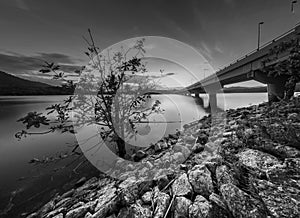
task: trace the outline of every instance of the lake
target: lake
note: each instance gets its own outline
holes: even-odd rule
[[[54,103],[62,101],[67,96],[1,96],[0,101],[0,187],[0,210],[8,210],[7,217],[19,216],[19,213],[32,209],[32,204],[38,201],[42,202],[49,198],[50,193],[69,189],[68,185],[63,185],[76,180],[85,175],[90,176],[99,172],[88,164],[78,167],[78,175],[72,171],[80,162],[76,156],[70,157],[60,161],[51,162],[47,164],[30,164],[29,160],[36,158],[42,159],[48,156],[62,156],[70,151],[70,146],[76,142],[76,137],[71,134],[64,134],[56,133],[44,135],[30,136],[19,141],[13,136],[16,132],[24,128],[23,124],[16,121],[31,111],[44,112],[46,107]],[[140,147],[145,147],[154,142],[160,139],[165,135],[173,132],[177,129],[181,129],[184,124],[188,123],[201,118],[209,112],[204,108],[208,106],[208,99],[207,95],[201,95],[204,101],[203,107],[196,103],[195,98],[190,96],[172,95],[158,95],[151,98],[161,100],[161,106],[165,111],[163,114],[155,115],[147,125],[143,124],[138,126],[138,136],[130,143]],[[242,107],[261,103],[267,100],[267,93],[249,93],[245,94],[230,94],[218,95],[219,103],[223,103],[225,109]],[[13,203],[15,206],[11,207]]]

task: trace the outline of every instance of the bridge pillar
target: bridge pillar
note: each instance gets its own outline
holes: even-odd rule
[[[285,90],[285,84],[286,80],[279,80],[274,83],[270,84],[269,83],[267,87],[268,91],[268,101],[271,102],[279,101],[280,99],[284,98]]]
[[[209,106],[211,110],[211,112],[215,112],[217,108],[217,97],[216,93],[209,93]]]

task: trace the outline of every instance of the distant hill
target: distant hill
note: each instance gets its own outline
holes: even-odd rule
[[[236,86],[238,87],[232,87],[224,88],[223,91],[225,93],[252,93],[267,92],[267,87],[265,86],[249,87],[242,87]]]
[[[71,94],[70,91],[66,90],[60,87],[51,86],[51,85],[39,82],[31,81],[17,77],[13,75],[0,71],[0,95],[56,95]]]
[[[267,87],[265,86],[258,86],[256,87],[231,87],[225,88],[223,89],[224,93],[252,93],[267,92]],[[295,90],[296,92],[300,92],[300,83],[296,85],[296,89]]]

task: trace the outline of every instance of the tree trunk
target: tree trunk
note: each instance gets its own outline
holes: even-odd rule
[[[125,141],[120,137],[118,137],[116,143],[117,141],[118,153],[119,157],[124,158],[126,154]]]

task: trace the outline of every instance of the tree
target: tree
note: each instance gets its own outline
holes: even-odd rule
[[[269,58],[263,62],[264,66],[263,71],[267,73],[269,77],[287,76],[287,79],[285,85],[285,99],[290,99],[294,94],[295,88],[297,83],[300,82],[300,48],[299,39],[293,39],[287,42],[283,42],[274,48],[270,50],[269,55],[272,58]],[[278,62],[274,64],[271,62],[278,61],[280,53],[281,54],[285,52],[289,52],[289,58],[283,61]]]
[[[160,102],[155,100],[149,107],[150,91],[154,89],[156,85],[146,74],[146,64],[141,62],[146,50],[143,49],[145,39],[137,40],[135,44],[125,50],[122,46],[119,51],[112,51],[110,50],[102,51],[95,45],[93,37],[89,29],[89,40],[84,38],[88,45],[88,51],[85,53],[90,60],[89,64],[76,72],[80,77],[79,81],[75,82],[60,70],[60,66],[53,63],[45,62],[40,72],[53,75],[53,79],[60,80],[65,88],[74,90],[74,95],[71,96],[62,103],[52,105],[47,108],[48,113],[44,115],[40,113],[34,112],[29,113],[18,121],[22,122],[26,125],[26,129],[16,133],[16,137],[20,139],[24,136],[35,134],[45,134],[57,131],[75,133],[75,128],[93,124],[97,124],[100,128],[99,134],[106,143],[116,142],[119,156],[124,157],[126,153],[125,144],[125,139],[134,137],[137,132],[135,124],[145,121],[154,113],[161,113]],[[34,127],[39,128],[42,126],[47,126],[47,130],[35,133],[29,130]],[[48,116],[55,113],[55,120],[51,121]],[[76,145],[73,151],[77,149],[79,145]]]

